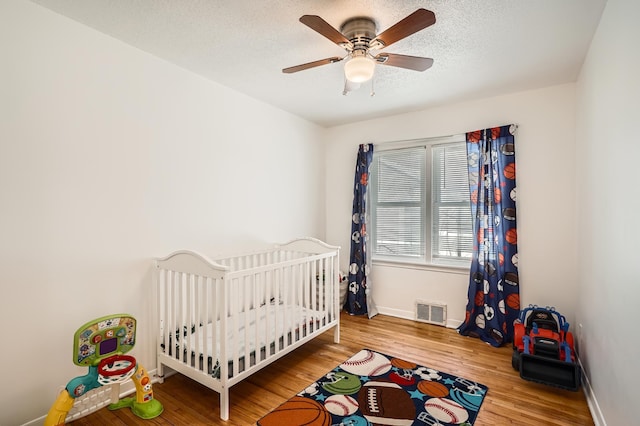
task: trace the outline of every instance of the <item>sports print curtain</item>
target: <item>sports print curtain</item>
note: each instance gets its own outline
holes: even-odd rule
[[[477,337],[496,347],[513,341],[513,323],[518,317],[520,311],[518,269],[516,213],[516,201],[515,124],[476,131],[466,134],[471,200],[471,210],[475,237],[469,283],[467,308],[464,322],[458,329],[459,334]]]
[[[369,318],[377,314],[376,309],[371,297],[368,280],[369,266],[366,246],[367,242],[367,230],[366,226],[367,216],[366,206],[369,170],[373,157],[373,144],[360,144],[357,157],[354,184],[354,193],[352,215],[349,275],[348,273],[348,288],[346,301],[344,307],[345,311],[353,315],[359,315],[368,314]]]

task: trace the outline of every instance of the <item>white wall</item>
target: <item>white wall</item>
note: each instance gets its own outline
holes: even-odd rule
[[[577,144],[576,148],[578,193],[577,208],[579,214],[578,251],[579,301],[578,322],[583,325],[580,347],[581,360],[590,380],[590,390],[597,402],[594,408],[597,420],[610,425],[638,424],[637,396],[640,380],[638,326],[638,303],[640,299],[640,265],[637,246],[640,239],[638,224],[640,205],[638,185],[638,160],[640,156],[640,143],[638,139],[640,83],[640,50],[638,46],[640,31],[637,21],[640,16],[640,3],[626,0],[609,0],[592,43],[577,84]]]
[[[514,123],[519,125],[516,136],[519,267],[521,287],[521,302],[524,307],[531,303],[554,306],[572,322],[575,313],[578,284],[576,276],[575,183],[575,84],[570,84],[543,89],[479,100],[332,128],[327,134],[327,238],[343,246],[341,263],[343,270],[348,266],[352,186],[358,144],[443,136],[499,125]],[[412,318],[415,299],[445,302],[448,306],[449,326],[455,326],[464,319],[468,281],[468,273],[455,274],[423,270],[392,268],[374,265],[371,277],[374,298],[381,312]]]
[[[141,335],[148,333],[147,310],[151,258],[185,246],[209,252],[312,234],[342,246],[342,269],[348,264],[352,186],[357,144],[439,136],[510,123],[519,123],[517,136],[519,249],[522,304],[555,305],[574,324],[584,325],[579,335],[581,358],[590,379],[588,388],[600,419],[609,424],[632,424],[635,418],[633,397],[640,379],[635,359],[640,351],[634,325],[640,266],[632,246],[639,236],[634,219],[639,207],[635,168],[640,146],[633,138],[638,121],[639,29],[632,19],[640,14],[638,2],[609,0],[577,87],[571,84],[447,106],[324,130],[162,61],[33,4],[18,0],[5,0],[0,3],[0,209],[0,319],[5,331],[0,357],[4,385],[0,387],[0,425],[17,425],[45,414],[60,387],[87,370],[71,364],[72,332],[91,318],[126,311],[139,318]],[[447,302],[454,323],[463,319],[467,284],[467,275],[376,267],[373,273],[374,295],[382,312],[410,316],[415,298]],[[139,341],[133,354],[145,365],[153,365],[151,342]]]
[[[0,425],[11,426],[44,416],[60,390],[73,377],[86,374],[87,369],[72,365],[72,337],[77,328],[92,318],[125,311],[139,318],[139,339],[133,354],[148,370],[156,366],[149,334],[148,311],[152,258],[183,247],[215,253],[266,242],[281,242],[304,234],[324,238],[324,172],[322,128],[185,71],[41,7],[22,0],[0,1],[0,197],[2,201],[0,212],[0,322],[3,328],[1,350]]]

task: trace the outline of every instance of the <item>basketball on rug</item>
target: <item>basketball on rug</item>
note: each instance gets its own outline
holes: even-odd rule
[[[258,426],[296,425],[323,426],[341,425],[348,426],[389,425],[421,426],[473,425],[488,388],[481,384],[367,349],[363,349],[258,421]]]

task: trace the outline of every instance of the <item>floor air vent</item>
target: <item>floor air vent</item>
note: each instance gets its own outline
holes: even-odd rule
[[[439,303],[419,301],[416,301],[416,320],[422,322],[444,326],[446,325],[446,305]]]

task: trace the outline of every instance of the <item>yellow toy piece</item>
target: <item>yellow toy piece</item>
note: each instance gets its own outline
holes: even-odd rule
[[[55,402],[50,409],[44,423],[44,426],[55,426],[64,424],[67,414],[73,406],[74,400],[65,389],[61,391],[58,397]]]

